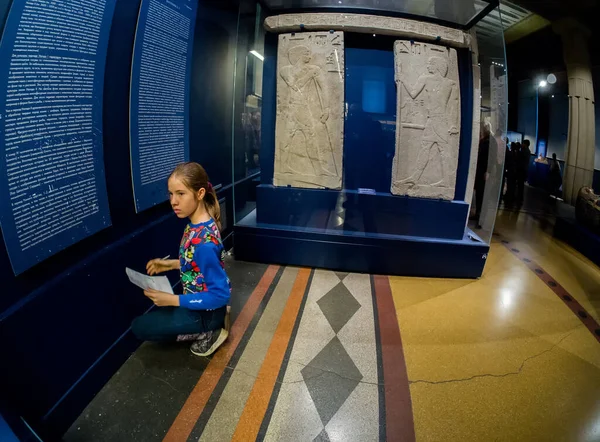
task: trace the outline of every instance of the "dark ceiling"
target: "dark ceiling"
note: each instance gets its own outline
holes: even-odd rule
[[[538,14],[551,21],[564,17],[569,16],[575,17],[589,26],[592,27],[597,21],[600,3],[600,0],[510,0],[517,4]]]
[[[600,16],[600,0],[511,0],[512,2],[533,12],[538,14],[551,21],[566,17],[573,17],[586,26],[591,33],[589,43],[589,49],[591,57],[592,66],[596,66],[600,65],[600,27],[598,27],[598,19]],[[549,37],[544,45],[538,47],[552,47]],[[551,35],[551,30],[546,29],[541,35]]]

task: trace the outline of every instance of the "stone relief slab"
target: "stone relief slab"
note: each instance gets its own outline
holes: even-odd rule
[[[340,32],[304,32],[296,34],[280,34],[278,47],[276,143],[274,175],[273,185],[309,188],[321,188],[342,189],[342,161],[344,113],[344,34]]]
[[[454,199],[458,160],[460,133],[460,94],[457,57],[456,49],[431,44],[401,40],[395,42],[394,48],[397,91],[396,151],[393,163],[391,192],[396,195],[426,198],[450,200]]]
[[[396,36],[407,38],[416,38],[425,39],[456,47],[469,47],[472,43],[471,34],[460,30],[435,24],[408,19],[363,14],[341,13],[300,13],[296,14],[285,14],[267,17],[264,23],[265,29],[271,32],[318,31],[325,31],[334,30],[363,33],[373,33]]]

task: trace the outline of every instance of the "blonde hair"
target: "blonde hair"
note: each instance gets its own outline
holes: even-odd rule
[[[204,188],[206,192],[203,200],[209,214],[214,220],[219,230],[221,230],[221,224],[220,205],[215,191],[209,181],[209,178],[204,168],[199,164],[195,162],[187,162],[178,164],[169,177],[178,177],[184,184],[187,187],[195,193]]]

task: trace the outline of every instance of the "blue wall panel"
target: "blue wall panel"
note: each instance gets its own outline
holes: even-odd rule
[[[167,203],[162,203],[136,215],[132,188],[129,152],[129,100],[133,47],[140,0],[117,0],[110,34],[104,79],[103,117],[104,160],[109,209],[112,216],[111,226],[75,244],[16,276],[12,273],[6,249],[0,246],[0,278],[3,284],[0,296],[0,340],[3,350],[0,368],[0,389],[2,398],[14,413],[24,417],[46,440],[57,440],[70,424],[139,343],[128,332],[132,318],[148,310],[151,304],[140,291],[129,283],[124,272],[125,265],[142,271],[147,259],[176,253],[185,222],[176,218]],[[225,197],[227,216],[232,220],[231,136],[234,53],[236,41],[237,4],[206,0],[199,7],[196,26],[190,107],[191,120],[190,143],[190,159],[203,163],[215,185],[223,185],[218,198]],[[6,0],[0,0],[0,18],[6,9]],[[168,275],[174,283],[178,275]],[[222,234],[228,237],[231,227]]]
[[[189,99],[195,22],[198,0],[142,0],[136,33],[131,80],[130,121],[132,178],[136,208],[138,212],[168,200],[166,189],[168,176],[177,164],[189,160]]]
[[[109,226],[111,222],[108,207],[104,170],[103,151],[102,101],[107,44],[116,0],[90,2],[83,9],[76,0],[58,2],[15,0],[6,21],[0,48],[0,122],[0,222],[13,270],[18,274],[71,245]],[[60,13],[68,29],[63,29],[51,19]],[[85,25],[80,25],[85,16]]]

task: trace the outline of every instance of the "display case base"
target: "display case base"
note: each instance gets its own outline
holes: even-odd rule
[[[234,226],[234,252],[237,260],[320,268],[360,273],[428,277],[459,278],[476,278],[481,277],[490,247],[468,229],[462,239],[454,240],[358,232],[334,231],[258,223],[255,210]]]
[[[557,217],[554,230],[554,236],[570,245],[597,265],[600,266],[600,237],[588,229],[577,222],[574,217]]]
[[[377,234],[399,235],[457,240],[463,239],[470,206],[463,201],[449,201],[391,195],[390,193],[363,193],[366,189],[362,191],[350,190],[339,191],[328,189],[321,190],[263,185],[257,187],[257,222],[262,224],[291,226],[289,228],[312,228],[331,231],[366,232]]]

